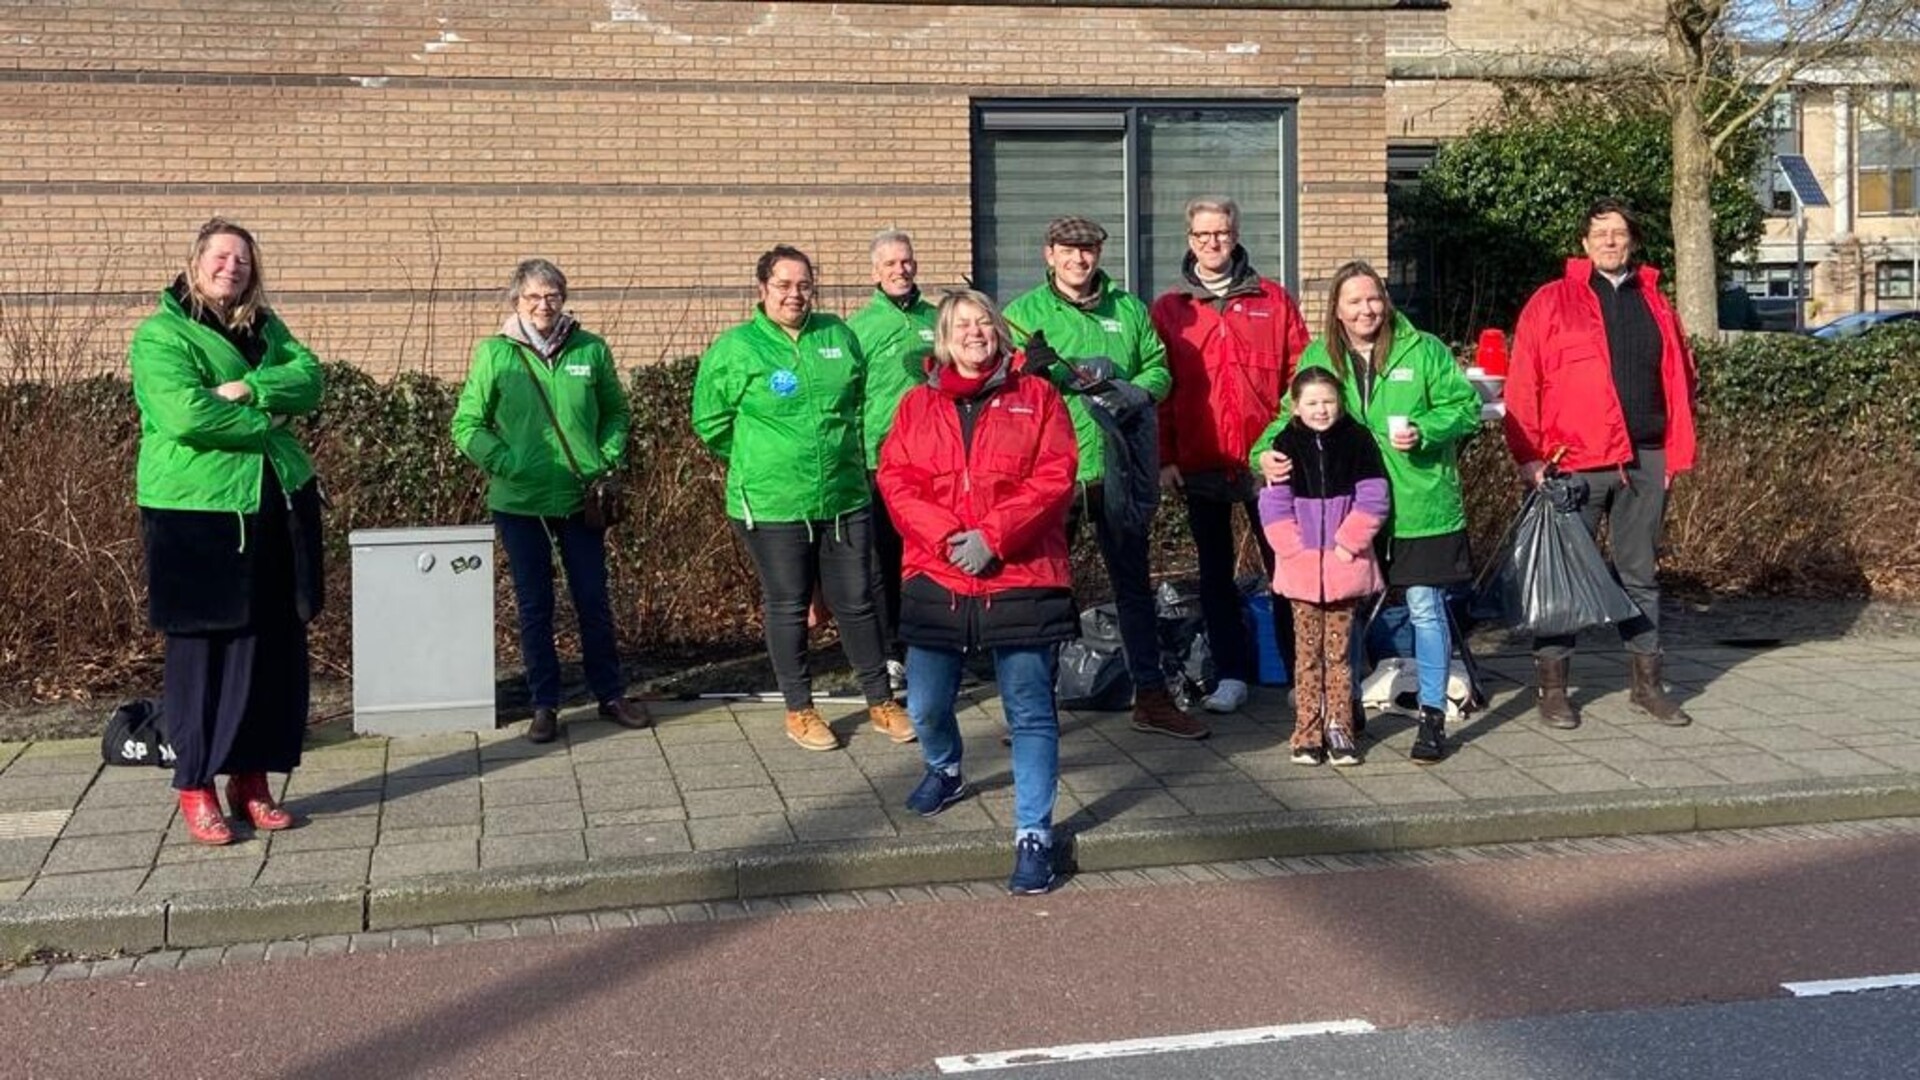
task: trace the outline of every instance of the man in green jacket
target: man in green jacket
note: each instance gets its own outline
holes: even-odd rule
[[[899,402],[909,389],[926,380],[925,361],[932,349],[936,308],[923,297],[917,285],[917,262],[909,234],[891,228],[875,235],[870,246],[875,293],[869,303],[847,319],[867,361],[863,408],[866,466],[873,503],[873,532],[877,586],[875,594],[882,634],[887,644],[889,680],[896,691],[904,686],[904,658],[898,638],[902,544],[874,480],[881,444],[890,429]]]
[[[1056,382],[1069,389],[1083,374],[1109,384],[1095,395],[1111,411],[1150,409],[1171,390],[1165,347],[1154,328],[1146,304],[1120,288],[1098,267],[1107,230],[1089,219],[1069,216],[1050,221],[1043,251],[1048,267],[1047,281],[1008,304],[1004,313],[1016,332],[1027,336],[1033,360],[1055,353],[1072,368],[1053,372]],[[1076,533],[1082,512],[1093,519],[1096,537],[1114,593],[1121,635],[1135,689],[1133,726],[1138,730],[1191,739],[1207,737],[1207,725],[1182,711],[1168,693],[1160,659],[1154,599],[1151,588],[1149,530],[1116,530],[1104,510],[1105,437],[1083,394],[1068,393],[1079,448],[1079,494],[1069,528]],[[1145,448],[1152,460],[1135,463],[1155,485],[1158,481],[1157,447]]]

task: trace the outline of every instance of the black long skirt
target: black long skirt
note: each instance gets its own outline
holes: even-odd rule
[[[210,785],[218,775],[257,772],[290,772],[300,761],[310,701],[310,672],[306,626],[296,612],[294,562],[289,517],[270,509],[255,518],[260,523],[248,541],[257,545],[250,624],[233,632],[167,635],[165,654],[163,712],[169,742],[176,755],[173,786],[182,790]],[[263,508],[285,505],[280,487],[270,466],[263,477]]]

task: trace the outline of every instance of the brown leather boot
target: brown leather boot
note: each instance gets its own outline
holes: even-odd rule
[[[1662,656],[1658,654],[1629,653],[1630,667],[1630,705],[1637,710],[1652,716],[1662,724],[1676,727],[1689,725],[1693,720],[1681,707],[1667,695],[1662,678]]]
[[[1537,713],[1542,723],[1555,729],[1570,730],[1579,727],[1580,718],[1567,694],[1571,658],[1549,659],[1535,657],[1535,663],[1538,692]]]
[[[1154,687],[1136,691],[1132,717],[1132,727],[1138,731],[1161,734],[1183,739],[1205,739],[1211,731],[1205,722],[1182,711],[1165,688]]]

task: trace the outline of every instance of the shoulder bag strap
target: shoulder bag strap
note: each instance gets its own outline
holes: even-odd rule
[[[560,425],[551,403],[527,353],[528,349],[524,344],[511,338],[506,338],[514,347],[515,351],[527,369],[537,395],[556,435],[571,472],[584,485],[586,480]]]

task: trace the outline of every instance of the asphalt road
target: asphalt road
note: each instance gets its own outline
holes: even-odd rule
[[[1170,1056],[1050,1074],[1024,1069],[990,1076],[1291,1075],[1296,1061],[1325,1076],[1908,1076],[1918,1035],[1912,994],[1881,992],[1907,1018],[1896,1041],[1822,1043],[1820,1031],[1872,1030],[1879,1006],[1784,1001],[1782,982],[1920,972],[1920,837],[1740,844],[1668,853],[1546,857],[1290,877],[1238,884],[1149,887],[690,924],[0,989],[0,1073],[28,1077],[334,1077],[389,1076],[853,1077],[933,1075],[936,1060],[971,1054],[1320,1021],[1361,1020],[1379,1031],[1266,1048],[1279,1056],[1218,1073]],[[1762,1030],[1805,1053],[1885,1045],[1887,1071],[1718,1072],[1716,1047],[1743,1046],[1741,1030]],[[1708,1071],[1651,1073],[1662,1039]],[[1609,1037],[1639,1057],[1610,1056],[1593,1048]],[[1693,1021],[1725,1016],[1724,1036]]]
[[[1773,1000],[1539,1017],[1355,1035],[1325,1035],[1256,1046],[1032,1066],[966,1074],[986,1080],[1163,1080],[1173,1077],[1213,1080],[1269,1080],[1276,1077],[1311,1077],[1321,1080],[1702,1080],[1891,1080],[1920,1076],[1920,987],[1810,999]],[[901,1074],[895,1080],[926,1080],[952,1074],[925,1070]]]

